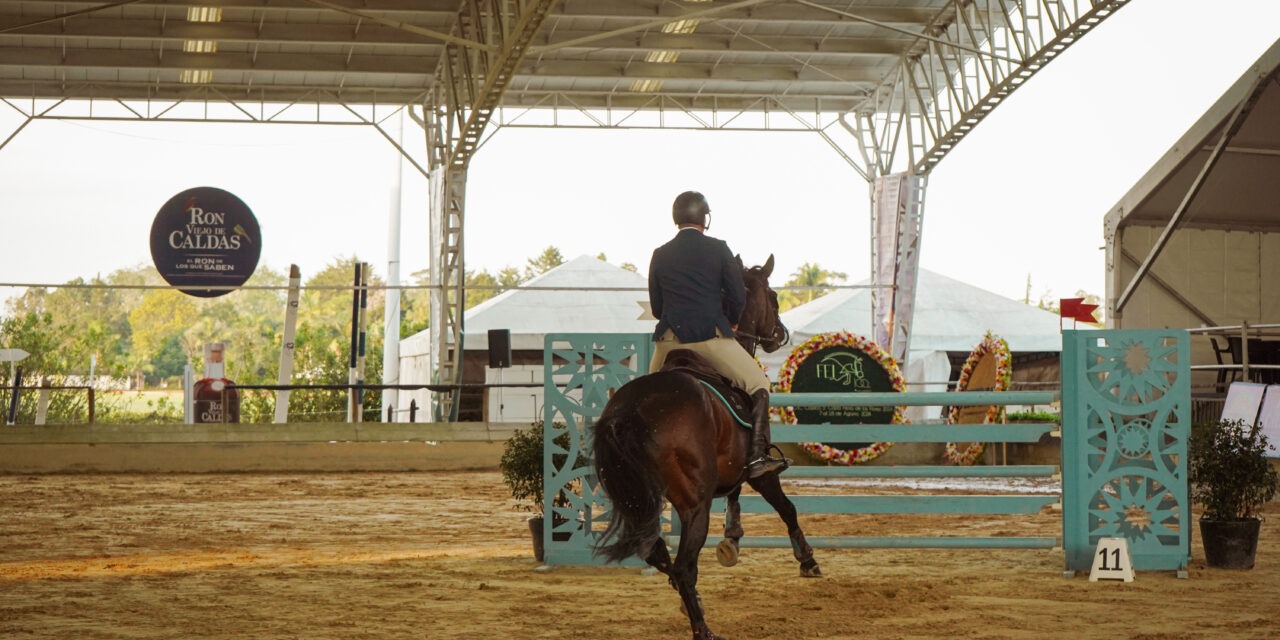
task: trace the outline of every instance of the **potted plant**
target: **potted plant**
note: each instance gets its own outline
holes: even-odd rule
[[[544,432],[542,422],[533,422],[528,429],[515,431],[505,444],[499,467],[504,481],[513,497],[521,503],[521,507],[536,514],[528,520],[533,543],[535,559],[540,562],[544,559],[543,470],[543,452]],[[563,486],[552,500],[555,507],[568,507],[570,503]],[[557,445],[567,448],[570,443],[566,432],[558,438]],[[557,531],[553,533],[554,540],[567,540],[570,534],[564,531]],[[553,513],[553,521],[557,526],[565,521],[562,516]]]
[[[1259,427],[1236,420],[1212,422],[1194,426],[1189,444],[1188,467],[1193,502],[1201,506],[1200,530],[1207,565],[1212,567],[1249,569],[1253,567],[1261,521],[1257,514],[1262,505],[1276,495],[1280,479],[1267,460],[1268,440]]]

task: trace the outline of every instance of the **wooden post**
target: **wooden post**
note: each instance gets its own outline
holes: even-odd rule
[[[294,361],[297,316],[299,307],[301,275],[297,265],[291,265],[281,352],[278,374],[278,385],[287,385],[291,383],[292,370]],[[276,391],[274,423],[280,424],[287,423],[290,390],[286,389]]]
[[[37,410],[35,420],[35,425],[42,425],[46,424],[47,418],[47,413],[50,396],[50,379],[46,376],[41,379],[40,390],[38,398]]]

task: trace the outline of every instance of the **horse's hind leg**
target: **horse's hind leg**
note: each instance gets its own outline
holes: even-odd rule
[[[794,556],[800,564],[800,576],[805,577],[820,577],[822,573],[813,555],[813,549],[807,542],[798,521],[796,508],[783,491],[778,474],[772,473],[751,479],[747,482],[772,506],[786,524]]]
[[[729,567],[735,566],[738,562],[740,541],[744,533],[741,521],[741,509],[739,501],[741,490],[741,484],[726,496],[726,509],[724,529],[724,538],[717,546],[716,553],[717,559],[722,566]]]
[[[691,509],[683,509],[678,511],[681,523],[681,536],[673,566],[669,574],[673,585],[679,593],[690,621],[694,640],[724,640],[710,630],[705,620],[699,595],[696,589],[698,573],[697,559],[702,547],[705,543],[709,526],[709,503],[704,503]]]

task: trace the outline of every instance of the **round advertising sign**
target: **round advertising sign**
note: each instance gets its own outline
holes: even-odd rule
[[[778,390],[799,393],[827,392],[831,393],[898,392],[904,390],[904,382],[896,364],[889,355],[868,339],[845,332],[818,334],[795,349],[780,373]],[[791,423],[814,424],[895,424],[903,422],[902,408],[893,406],[873,407],[838,407],[787,408],[783,410],[784,421]],[[802,448],[827,462],[846,464],[865,462],[879,456],[889,447],[889,443],[801,443]]]
[[[154,219],[150,236],[151,253],[156,267],[165,281],[189,295],[200,297],[215,297],[227,294],[244,283],[254,273],[261,254],[261,233],[256,219],[246,204],[233,194],[214,187],[198,187],[183,191],[169,199],[161,208]]]

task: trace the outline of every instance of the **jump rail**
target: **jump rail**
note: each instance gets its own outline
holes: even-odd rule
[[[1047,434],[1061,437],[1057,423],[927,424],[781,425],[772,430],[774,442],[891,442],[936,443],[970,441],[1035,443]],[[1047,507],[1061,508],[1061,494],[1045,495],[923,495],[901,496],[846,495],[789,495],[799,513],[860,514],[1033,515]],[[1060,393],[1045,391],[1014,392],[902,392],[834,393],[772,393],[772,407],[823,407],[1045,405],[1060,402]],[[1054,465],[976,466],[917,465],[883,466],[795,466],[784,472],[783,477],[817,479],[884,478],[1060,477],[1060,467]],[[968,536],[814,536],[807,539],[814,548],[1022,548],[1053,549],[1062,546],[1058,537]],[[790,548],[788,537],[749,536],[741,539],[741,547],[768,548]],[[772,509],[760,496],[746,495],[740,498],[742,513],[772,513]],[[678,541],[679,525],[674,520],[669,542]],[[724,499],[715,501],[712,512],[724,512]],[[708,536],[708,544],[718,544],[721,536]]]

